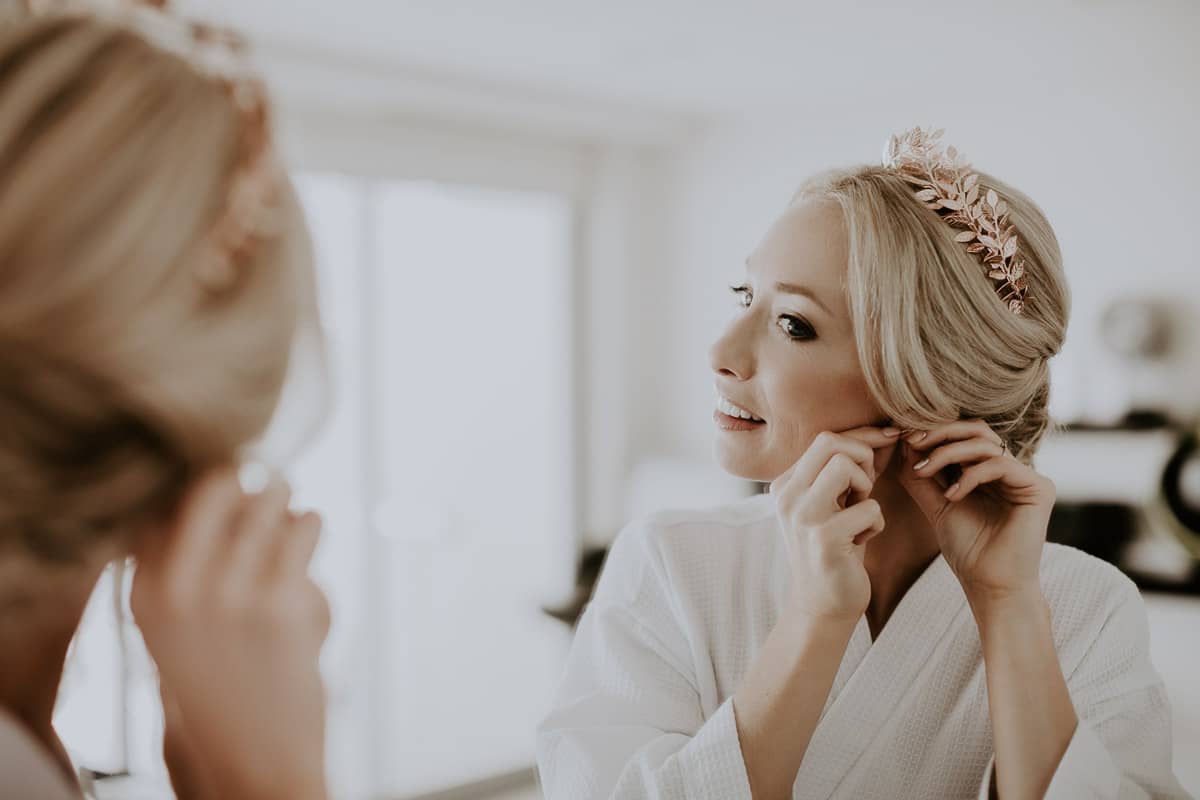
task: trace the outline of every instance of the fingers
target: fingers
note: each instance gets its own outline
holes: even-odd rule
[[[881,506],[878,501],[869,498],[835,514],[822,528],[823,534],[838,541],[849,541],[857,545],[864,544],[885,529],[885,522]]]
[[[1003,447],[1003,440],[983,420],[964,420],[943,425],[928,431],[913,431],[904,435],[904,441],[914,449],[927,451],[945,442],[961,440],[979,437],[990,440],[999,446]]]
[[[872,447],[874,451],[873,468],[872,474],[876,476],[883,474],[887,469],[901,441],[901,429],[889,426],[881,428],[875,427],[865,427],[846,431],[843,435],[858,439]]]
[[[145,560],[139,558],[139,572],[161,568],[165,574],[157,577],[179,589],[201,584],[206,580],[228,545],[227,532],[235,519],[241,503],[242,493],[234,469],[223,469],[206,476],[187,494],[174,520],[162,531],[152,531],[147,535],[160,535],[163,541],[144,548]]]
[[[866,433],[854,436],[829,432],[823,432],[818,434],[805,452],[793,467],[772,485],[772,491],[790,489],[794,491],[803,491],[812,485],[826,465],[835,454],[843,454],[859,464],[863,470],[873,477],[874,469],[874,449],[864,440]],[[895,439],[888,439],[889,444]]]
[[[292,521],[283,541],[277,564],[278,575],[285,578],[307,575],[309,565],[317,547],[323,525],[322,517],[315,512],[310,511],[299,515]]]
[[[280,478],[274,477],[263,491],[245,498],[227,549],[228,567],[226,578],[233,587],[247,588],[270,570],[280,548],[279,541],[287,536],[290,523],[289,506],[292,494],[290,486]]]
[[[309,511],[294,517],[284,538],[276,566],[276,577],[285,594],[295,598],[299,609],[303,614],[301,621],[313,635],[312,641],[319,647],[328,634],[331,624],[331,614],[327,599],[319,588],[308,576],[309,567],[319,542],[323,521],[319,514]]]
[[[859,440],[873,448],[880,448],[895,444],[899,439],[901,432],[899,428],[893,427],[884,427],[865,426],[844,431],[839,435]]]
[[[958,481],[947,489],[944,493],[945,498],[951,502],[956,502],[968,497],[976,488],[989,483],[1002,482],[1006,489],[1015,490],[1005,493],[1010,501],[1020,503],[1026,500],[1033,502],[1045,494],[1053,495],[1053,485],[1030,467],[1014,459],[1003,456],[997,456],[964,469]]]
[[[922,477],[932,477],[949,465],[975,463],[1004,455],[1005,451],[1004,447],[988,438],[978,437],[966,440],[957,441],[942,445],[922,456],[913,466],[914,473]]]
[[[947,502],[943,492],[950,481],[937,471],[928,472],[915,469],[916,465],[926,458],[925,454],[914,450],[907,443],[904,447],[898,477],[901,484],[929,521],[936,522]]]
[[[949,497],[948,486],[956,481],[961,482],[961,472],[956,470],[946,471],[950,467],[963,467],[1001,456],[1005,450],[1002,439],[982,420],[966,420],[947,424],[929,431],[910,431],[902,437],[906,446],[900,480],[930,521],[938,519]]]
[[[152,562],[139,560],[138,574],[135,578],[136,611],[165,601],[179,614],[198,614],[198,604],[208,603],[217,598],[230,609],[248,609],[267,594],[272,582],[287,593],[307,580],[307,570],[322,526],[316,514],[293,515],[288,508],[293,494],[286,480],[274,478],[263,491],[246,497],[233,469],[225,469],[201,479],[185,498],[175,521],[163,535],[168,541]]]
[[[839,509],[842,496],[848,491],[861,497],[868,497],[873,487],[874,482],[861,465],[843,453],[835,453],[822,470],[806,495],[804,505],[820,519]]]

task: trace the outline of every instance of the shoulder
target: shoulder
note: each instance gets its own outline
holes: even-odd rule
[[[1055,544],[1046,544],[1041,565],[1041,579],[1043,591],[1050,609],[1056,642],[1065,662],[1079,662],[1100,643],[1101,647],[1118,649],[1129,652],[1142,651],[1148,648],[1148,625],[1140,592],[1131,579],[1110,563],[1071,547]]]
[[[747,540],[769,534],[774,530],[775,518],[774,500],[768,495],[757,495],[736,502],[704,509],[666,510],[647,516],[628,525],[614,543],[613,552],[631,551],[665,565],[714,555],[713,551],[741,550],[746,548]]]
[[[1041,562],[1041,582],[1048,601],[1052,607],[1074,608],[1081,613],[1107,615],[1121,604],[1140,601],[1139,591],[1131,579],[1110,563],[1072,547],[1050,543],[1045,546]]]
[[[758,495],[737,502],[705,509],[662,511],[634,521],[624,528],[614,542],[607,559],[601,584],[623,584],[644,589],[647,582],[678,587],[700,577],[709,579],[736,570],[747,559],[768,560],[776,537],[774,499],[765,495]]]

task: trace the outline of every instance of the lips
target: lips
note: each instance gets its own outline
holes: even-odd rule
[[[764,420],[743,405],[734,401],[725,393],[718,388],[718,393],[714,421],[721,430],[733,432],[738,431],[753,431],[763,428],[766,424]]]
[[[714,413],[714,420],[719,428],[728,431],[751,431],[760,429],[765,426],[765,422],[761,421],[754,421],[728,415],[717,409]]]
[[[717,410],[723,414],[732,418],[742,419],[754,422],[762,423],[764,420],[743,405],[736,403],[724,394],[719,392],[717,402]]]

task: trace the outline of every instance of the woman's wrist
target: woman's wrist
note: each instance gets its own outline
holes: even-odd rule
[[[1049,607],[1039,584],[1032,584],[1018,588],[1001,591],[967,591],[967,600],[982,634],[998,628],[1009,628],[1032,622],[1041,623],[1049,620]]]
[[[327,800],[329,795],[323,766],[310,771],[308,775],[302,776],[298,775],[293,790],[289,793],[281,795],[281,799],[286,796],[289,800],[296,798],[303,800]]]
[[[275,778],[268,776],[227,775],[223,778],[215,775],[213,785],[222,787],[224,791],[219,791],[213,796],[259,798],[266,800],[328,800],[329,795],[323,772],[315,774],[292,774]]]
[[[863,613],[854,614],[815,609],[795,598],[794,598],[785,604],[778,625],[785,625],[797,641],[819,640],[833,642],[844,640],[848,641]]]
[[[749,781],[756,797],[789,797],[798,770],[819,720],[857,620],[815,614],[790,598],[771,632],[755,657],[733,699],[740,745]]]

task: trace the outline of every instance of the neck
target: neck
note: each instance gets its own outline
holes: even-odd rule
[[[872,592],[866,615],[873,639],[877,637],[905,594],[941,551],[936,535],[924,514],[898,480],[895,472],[901,467],[901,459],[894,459],[892,464],[877,481],[872,496],[880,502],[887,525],[886,530],[867,545],[864,564],[870,577]]]
[[[68,566],[47,565],[27,556],[5,555],[0,561],[0,675],[0,706],[16,717],[75,781],[74,770],[52,726],[55,703],[69,645],[79,625],[89,597],[106,563],[100,559]]]

